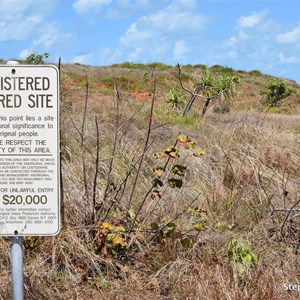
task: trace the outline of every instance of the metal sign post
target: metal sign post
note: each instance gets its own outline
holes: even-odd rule
[[[23,237],[19,236],[14,236],[16,237],[11,237],[11,263],[12,283],[13,299],[16,300],[23,300],[24,298],[24,285],[23,264],[23,253],[22,249]]]
[[[13,300],[20,300],[24,298],[23,259],[22,242],[24,236],[54,236],[60,231],[60,199],[59,180],[60,176],[59,143],[59,73],[56,67],[48,65],[20,65],[16,62],[10,62],[0,67],[0,236],[11,236],[11,261]]]

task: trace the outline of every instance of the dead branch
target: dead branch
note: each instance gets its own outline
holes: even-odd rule
[[[196,86],[195,90],[193,92],[185,86],[184,85],[182,81],[181,74],[181,67],[178,63],[177,65],[178,71],[178,75],[179,81],[181,88],[190,94],[191,96],[186,105],[183,112],[183,116],[185,116],[188,111],[190,110],[193,103],[197,97],[201,98],[201,99],[205,100],[205,105],[202,111],[202,115],[201,116],[203,117],[211,100],[222,95],[222,94],[226,92],[226,89],[222,90],[221,90],[217,93],[213,95],[207,96],[205,96],[201,94],[199,94],[199,91],[203,90],[203,87],[199,86]]]
[[[146,139],[143,151],[142,156],[139,163],[137,173],[134,182],[128,205],[128,209],[130,208],[133,197],[136,187],[137,181],[139,177],[140,172],[148,146],[150,137],[153,119],[154,105],[156,94],[156,79],[154,79],[153,88],[153,94],[150,111],[149,120]],[[143,201],[142,202],[139,207],[132,222],[130,228],[132,228],[133,227],[138,215],[140,212],[148,196],[151,193],[152,187],[146,194]]]
[[[82,165],[83,171],[84,191],[84,196],[88,202],[89,195],[88,190],[87,174],[86,170],[85,151],[85,121],[87,112],[87,108],[89,91],[89,86],[87,78],[86,81],[86,93],[85,102],[84,111],[81,129],[81,135],[80,133],[81,141],[81,147]]]
[[[95,167],[95,171],[93,187],[93,192],[92,199],[93,203],[92,212],[92,221],[93,223],[97,220],[95,220],[96,208],[96,195],[97,181],[99,165],[100,148],[99,133],[99,129],[97,119],[97,117],[95,117],[96,133],[96,156]]]

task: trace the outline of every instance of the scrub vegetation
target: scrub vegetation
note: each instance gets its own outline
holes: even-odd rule
[[[126,62],[108,67],[95,67],[80,65],[61,65],[61,152],[62,174],[62,230],[56,237],[26,237],[24,245],[24,266],[26,299],[233,299],[295,299],[299,293],[295,291],[286,291],[285,283],[299,284],[300,208],[300,132],[299,128],[300,116],[299,85],[291,80],[273,78],[258,71],[246,72],[220,66],[189,65],[177,67],[156,63],[145,65]],[[0,243],[1,255],[0,262],[1,270],[0,299],[11,298],[9,239],[2,238]],[[284,88],[292,92],[276,100],[276,111],[266,106],[270,104],[271,81],[284,83]],[[188,111],[183,112],[191,96],[182,86],[191,91],[203,87],[196,92],[211,98],[196,97]],[[232,88],[221,97],[225,85]],[[205,80],[212,85],[201,85]]]

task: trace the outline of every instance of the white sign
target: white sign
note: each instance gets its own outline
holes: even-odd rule
[[[60,170],[59,159],[59,73],[56,67],[48,65],[1,65],[0,70],[0,234],[9,236],[16,235],[24,236],[29,235],[54,235],[58,233],[60,228],[59,181]]]

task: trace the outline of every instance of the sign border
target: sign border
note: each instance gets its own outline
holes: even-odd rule
[[[0,236],[5,236],[9,237],[18,236],[22,237],[31,236],[56,236],[60,232],[61,228],[61,186],[60,182],[61,178],[60,174],[61,168],[61,151],[60,128],[60,73],[59,69],[55,65],[49,64],[38,65],[18,64],[5,64],[0,66],[0,74],[2,68],[10,69],[39,68],[50,68],[54,69],[56,73],[57,95],[57,106],[56,110],[57,118],[57,130],[56,134],[58,147],[57,152],[57,185],[58,183],[57,190],[57,198],[58,202],[57,209],[58,226],[56,231],[52,233],[23,233],[19,232],[16,234],[10,234],[0,233]],[[41,225],[36,225],[39,226]]]

